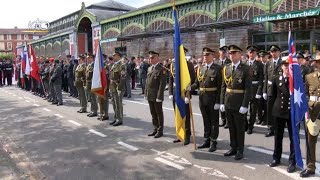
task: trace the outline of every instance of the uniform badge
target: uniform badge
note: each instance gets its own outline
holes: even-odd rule
[[[280,88],[282,85],[282,83],[279,83]]]
[[[282,76],[280,76],[279,78],[280,82],[282,80]]]
[[[282,73],[282,71],[279,71],[279,75],[283,74]]]
[[[255,77],[257,74],[256,70],[254,73]]]
[[[238,82],[241,83],[242,83],[242,79],[239,79]]]
[[[214,81],[214,78],[212,76],[211,81]]]

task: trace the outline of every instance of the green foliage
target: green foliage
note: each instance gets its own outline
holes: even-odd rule
[[[6,59],[13,60],[14,55],[11,53],[7,53],[9,54],[0,54],[0,60]]]

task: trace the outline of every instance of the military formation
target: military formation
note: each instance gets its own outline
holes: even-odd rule
[[[290,136],[290,156],[287,171],[291,173],[296,171],[295,153],[293,148],[290,110],[289,75],[288,58],[281,54],[281,49],[276,45],[271,45],[266,52],[253,45],[249,45],[245,51],[235,45],[219,47],[216,51],[208,47],[204,47],[200,58],[196,61],[186,59],[191,82],[187,89],[184,101],[186,109],[185,136],[183,144],[189,145],[191,135],[191,95],[198,94],[200,111],[202,115],[204,128],[203,133],[203,140],[197,148],[202,149],[208,148],[208,152],[215,152],[218,148],[219,126],[229,130],[230,144],[230,149],[223,154],[227,157],[232,155],[236,161],[244,158],[245,132],[249,135],[254,134],[254,124],[268,125],[268,131],[264,136],[269,137],[274,137],[274,149],[273,158],[269,166],[273,167],[278,166],[281,162],[284,129],[287,128]],[[78,113],[86,113],[88,117],[96,117],[100,121],[109,120],[109,99],[111,100],[114,111],[114,116],[109,124],[115,126],[124,125],[123,97],[131,98],[131,89],[135,89],[136,74],[142,90],[141,94],[149,104],[153,127],[148,136],[156,138],[162,137],[164,133],[164,124],[163,105],[165,90],[168,89],[169,97],[175,109],[175,61],[163,63],[159,53],[155,51],[149,51],[147,60],[142,57],[128,59],[119,52],[115,51],[110,57],[104,56],[104,67],[106,71],[107,89],[103,98],[91,92],[95,54],[80,54],[78,60],[70,56],[58,59],[38,57],[39,72],[41,79],[40,83],[23,73],[22,64],[17,57],[16,73],[22,78],[18,78],[18,86],[42,97],[50,102],[59,106],[63,104],[62,91],[68,92],[70,96],[78,98],[80,102]],[[311,117],[307,119],[306,128],[308,135],[309,150],[307,157],[307,168],[300,173],[300,177],[308,177],[315,174],[315,157],[317,137],[319,133],[320,121],[320,53],[314,59],[307,57],[302,53],[298,53],[297,56],[309,101],[309,113]],[[175,139],[173,143],[180,143],[180,139]],[[86,108],[90,102],[90,111]],[[184,48],[185,53],[188,54],[188,49]]]

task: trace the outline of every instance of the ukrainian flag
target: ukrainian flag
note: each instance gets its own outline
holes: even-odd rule
[[[184,100],[187,89],[191,82],[190,76],[184,51],[183,45],[181,41],[179,23],[177,15],[177,11],[175,7],[175,5],[173,5],[173,13],[175,25],[174,23],[174,47],[175,69],[175,81],[176,85],[175,92],[175,112],[176,134],[177,136],[183,143],[185,139],[185,129],[186,107],[185,102]]]

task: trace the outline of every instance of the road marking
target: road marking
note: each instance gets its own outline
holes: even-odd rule
[[[246,167],[250,169],[255,170],[257,168],[247,165],[243,165]]]
[[[29,100],[25,100],[27,102],[31,102]]]
[[[12,95],[12,93],[7,93],[10,95]]]
[[[153,158],[155,159],[155,160],[167,165],[175,168],[179,170],[183,170],[186,169],[182,166],[178,164],[172,162],[160,157]]]
[[[268,127],[267,126],[263,126],[258,124],[254,124],[254,127],[259,127],[260,128],[267,129]],[[305,135],[305,134],[301,129],[299,132],[300,135]],[[288,131],[286,128],[285,131],[286,132],[288,133]]]
[[[18,97],[20,99],[24,99],[22,97]]]
[[[32,105],[38,107],[41,105],[35,104]]]
[[[123,100],[125,101],[133,103],[142,105],[149,106],[149,104],[136,101],[127,100]],[[163,107],[163,109],[173,111],[175,110],[172,108]],[[193,113],[193,115],[199,116],[203,116],[201,114],[197,113]]]
[[[254,151],[270,155],[273,155],[273,151],[266,150],[261,148],[250,146],[249,145],[248,149]],[[285,154],[282,154],[282,158],[289,159],[289,155]],[[318,162],[316,162],[316,167],[320,167],[320,163]],[[306,166],[306,161],[307,160],[303,159],[303,162]],[[320,175],[320,173],[316,171],[316,173],[319,177]]]
[[[6,91],[4,92],[8,93],[8,91]]]
[[[234,176],[233,179],[242,180],[246,180],[241,178],[239,178],[241,177]]]
[[[42,109],[48,112],[52,111],[48,109],[46,109],[48,108],[44,108]]]
[[[72,120],[69,120],[67,121],[77,126],[80,126],[83,125],[77,122]]]
[[[63,118],[63,116],[59,114],[53,114],[56,116],[60,118]]]
[[[108,137],[106,135],[95,130],[91,129],[88,131],[102,137]]]
[[[298,180],[303,180],[306,178],[301,178],[298,172],[292,173],[288,173],[286,170],[279,167],[273,167],[271,168],[293,179]],[[306,179],[311,180],[319,180],[319,177],[309,177]]]
[[[117,142],[117,144],[118,144],[129,149],[133,151],[137,151],[138,149],[138,148],[128,144],[121,141]]]

